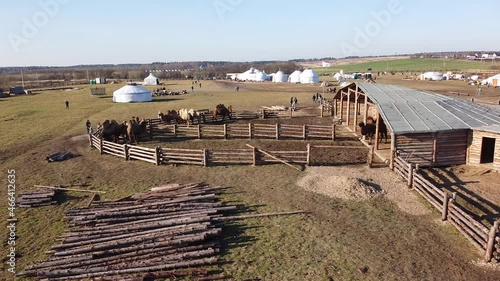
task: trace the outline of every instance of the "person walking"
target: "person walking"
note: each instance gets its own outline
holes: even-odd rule
[[[479,85],[478,90],[478,95],[476,96],[480,97],[482,93],[482,89]]]
[[[69,101],[66,100],[65,102],[66,108],[67,109],[69,109]]]
[[[295,96],[293,101],[294,105],[294,110],[296,110],[298,106],[298,101],[296,97]]]
[[[86,124],[87,131],[90,135],[92,133],[91,124],[92,123],[88,120],[87,119]]]

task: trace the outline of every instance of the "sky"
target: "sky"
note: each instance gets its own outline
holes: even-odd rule
[[[61,66],[95,64],[144,63],[182,61],[248,61],[305,59],[310,58],[385,55],[442,51],[500,50],[500,37],[497,31],[491,31],[500,27],[500,0],[469,1],[403,0],[369,0],[345,1],[319,0],[170,0],[166,1],[144,0],[139,1],[115,0],[102,1],[92,0],[17,0],[13,1],[1,1],[0,10],[2,21],[0,28],[0,67],[11,66]]]

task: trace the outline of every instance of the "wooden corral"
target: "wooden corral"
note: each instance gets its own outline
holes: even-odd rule
[[[413,189],[417,192],[428,202],[441,213],[442,221],[448,221],[461,233],[483,254],[485,262],[500,262],[500,233],[499,222],[497,221],[490,227],[485,226],[479,221],[470,215],[459,205],[455,201],[456,194],[447,194],[444,190],[437,187],[427,180],[419,173],[419,169],[413,164],[406,162],[402,157],[395,157],[393,170],[408,182],[408,187]]]

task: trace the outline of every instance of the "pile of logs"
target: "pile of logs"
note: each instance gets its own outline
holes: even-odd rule
[[[29,267],[18,276],[44,278],[48,280],[79,280],[92,278],[98,280],[153,280],[157,278],[199,278],[197,280],[215,280],[224,277],[211,272],[205,267],[217,263],[217,255],[220,243],[221,223],[224,219],[222,212],[237,210],[235,206],[224,206],[214,193],[222,187],[213,187],[203,184],[192,184],[184,185],[173,184],[155,188],[149,192],[114,201],[94,201],[88,207],[69,210],[65,216],[71,228],[57,240],[61,243],[54,246],[47,252],[51,256],[45,261]]]
[[[27,208],[34,207],[49,206],[47,205],[57,204],[57,201],[54,201],[54,197],[56,193],[56,190],[47,188],[42,188],[34,191],[20,194],[16,201],[18,207],[22,207]]]

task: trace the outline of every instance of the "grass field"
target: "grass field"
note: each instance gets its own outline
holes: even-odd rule
[[[369,62],[345,64],[346,65],[336,65],[332,63],[333,67],[325,68],[318,67],[314,69],[319,73],[334,73],[343,70],[347,73],[358,72],[365,72],[371,67],[372,72],[395,71],[399,72],[403,71],[407,72],[408,71],[420,73],[426,71],[438,71],[442,72],[451,71],[461,71],[466,72],[470,70],[489,70],[493,66],[498,67],[498,61],[494,64],[490,61],[486,61],[482,62],[478,61],[447,59],[419,58],[410,58],[406,59],[402,59],[382,60]]]
[[[17,193],[29,190],[36,184],[57,184],[88,183],[91,189],[108,191],[102,199],[115,199],[167,183],[203,182],[230,187],[222,196],[225,203],[241,205],[243,211],[260,213],[301,209],[310,212],[305,215],[282,217],[251,219],[227,225],[224,231],[224,244],[220,269],[230,276],[229,280],[498,280],[498,272],[477,267],[470,262],[481,258],[470,244],[451,227],[436,223],[439,214],[415,216],[401,211],[395,203],[383,197],[368,202],[357,202],[335,199],[305,191],[296,183],[304,174],[283,165],[251,167],[241,166],[200,168],[192,166],[160,167],[145,163],[128,162],[109,156],[103,156],[89,148],[85,133],[85,120],[90,119],[93,125],[106,119],[126,120],[134,116],[152,118],[161,110],[185,108],[212,108],[219,103],[230,104],[237,110],[254,110],[263,105],[288,105],[291,96],[297,96],[300,106],[312,105],[311,94],[320,90],[318,86],[278,85],[267,83],[240,83],[240,92],[236,93],[232,82],[203,82],[203,88],[187,95],[159,97],[153,102],[140,104],[113,104],[110,98],[89,97],[88,86],[82,86],[80,90],[43,92],[32,96],[23,96],[0,99],[0,160],[1,176],[7,178],[7,169],[16,169]],[[87,204],[89,197],[72,191],[60,199],[60,205],[33,209],[16,209],[17,223],[17,270],[44,258],[44,253],[67,228],[62,218],[66,209]],[[44,155],[63,150],[76,153],[82,156],[60,163],[46,163]],[[188,81],[169,81],[165,87],[174,90],[188,89],[192,84]],[[6,271],[6,248],[2,246],[2,280],[14,280]],[[0,213],[5,230],[6,207],[6,188],[2,188],[2,196]],[[106,85],[108,95],[122,85]],[[70,109],[66,110],[63,103],[70,100]]]

